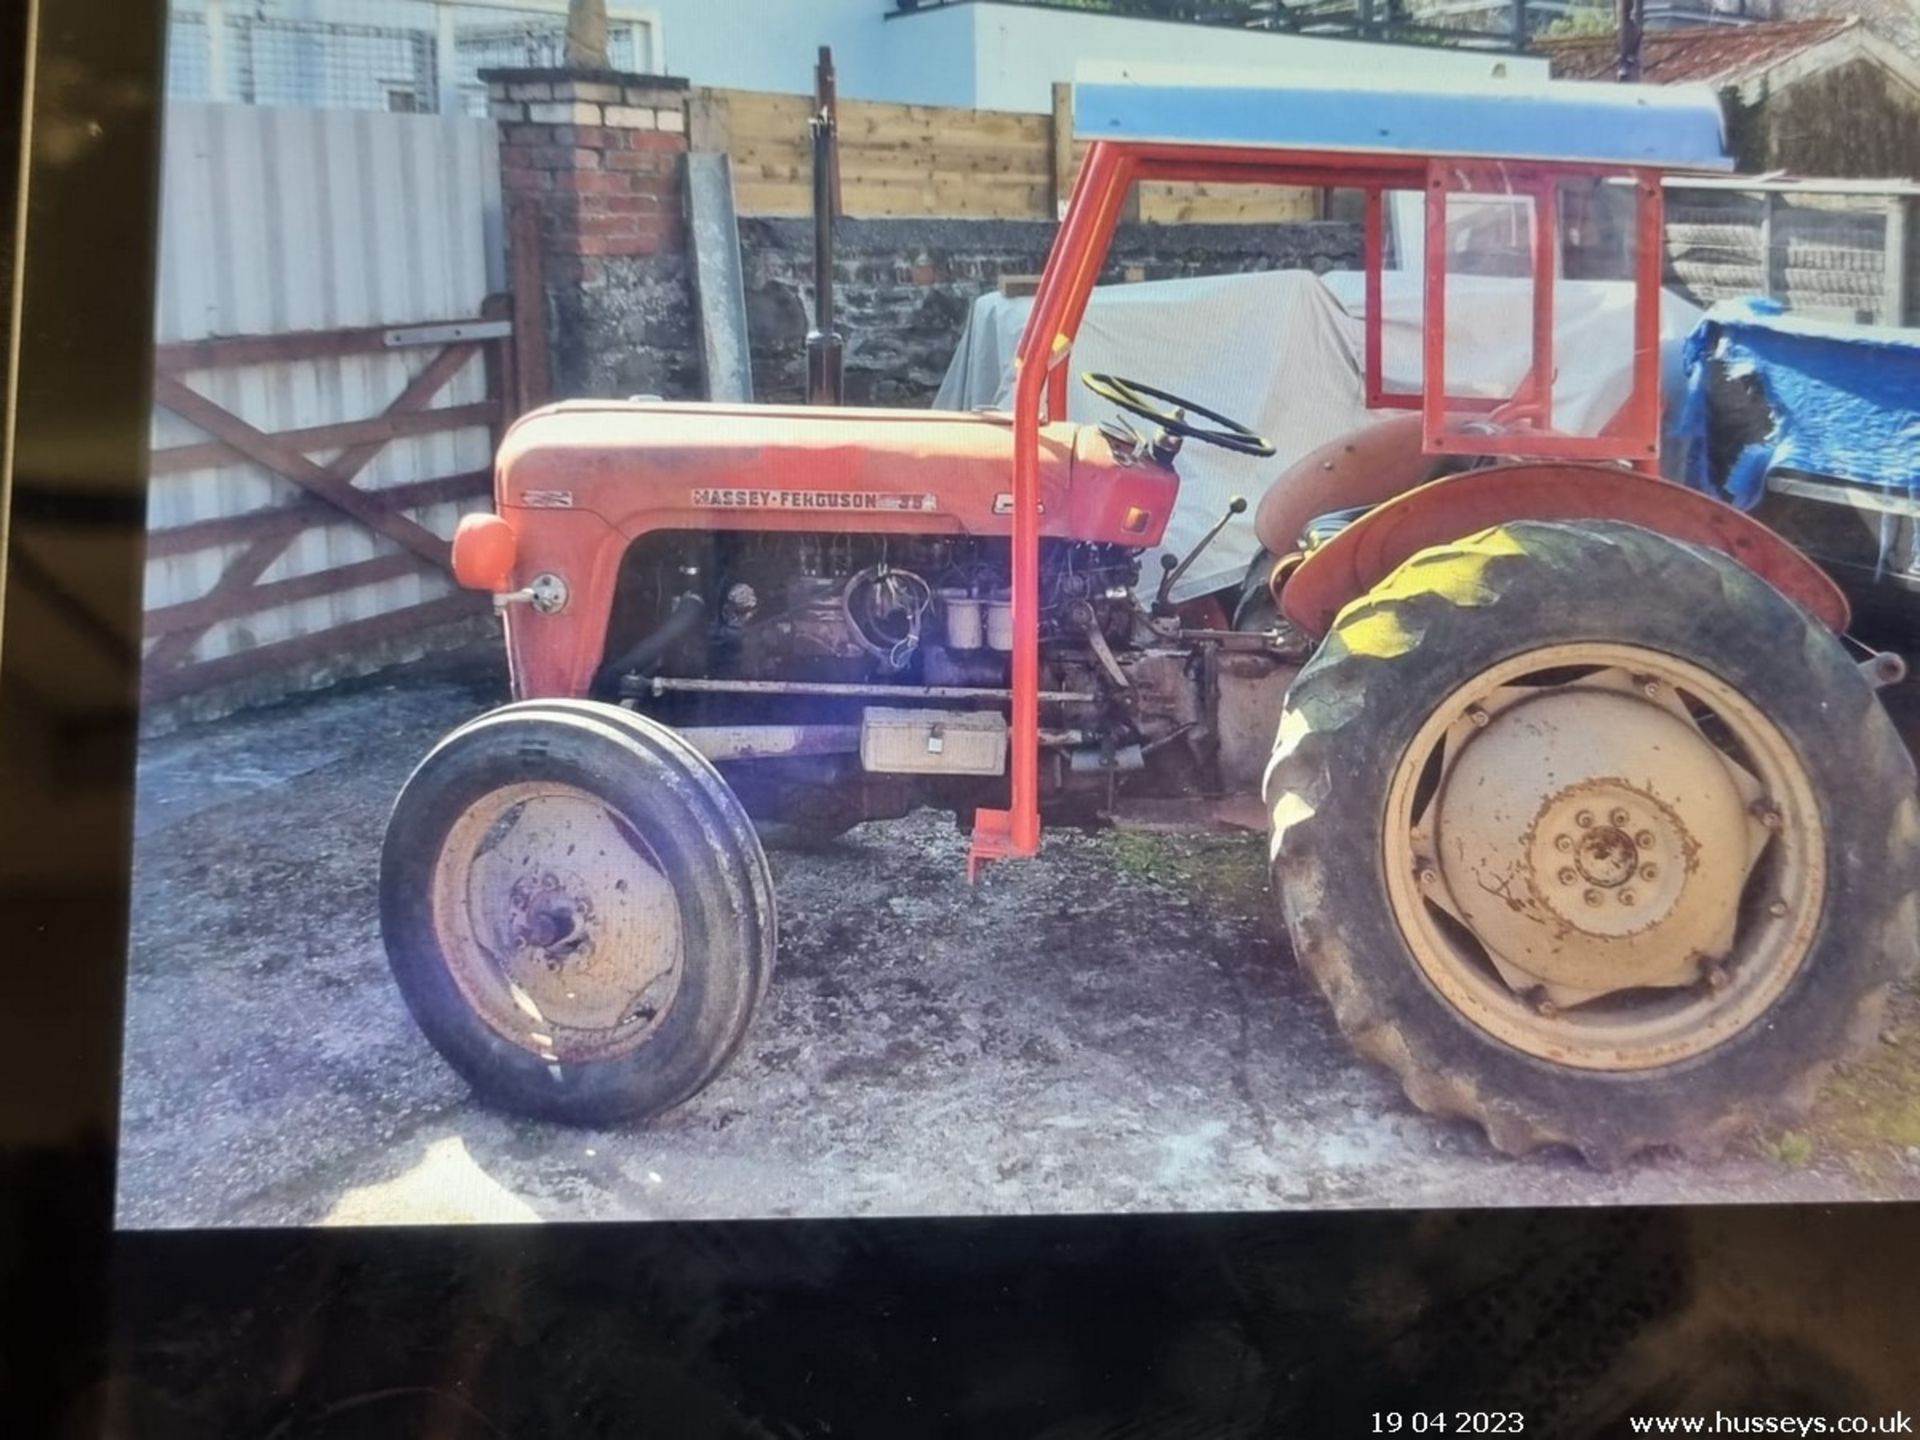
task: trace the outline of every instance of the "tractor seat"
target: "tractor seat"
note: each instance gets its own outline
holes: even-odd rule
[[[1342,509],[1325,513],[1309,521],[1302,532],[1298,544],[1301,554],[1310,554],[1327,543],[1376,507],[1372,503]]]

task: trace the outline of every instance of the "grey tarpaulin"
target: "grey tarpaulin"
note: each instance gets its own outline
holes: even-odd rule
[[[1239,582],[1259,546],[1251,529],[1252,508],[1266,488],[1294,459],[1322,443],[1381,417],[1364,407],[1362,368],[1363,277],[1354,272],[1279,271],[1104,286],[1095,290],[1070,360],[1075,371],[1110,371],[1175,391],[1248,424],[1276,445],[1277,456],[1260,461],[1189,441],[1177,461],[1183,489],[1162,547],[1182,554],[1218,518],[1233,495],[1246,496],[1251,506],[1183,580],[1174,598],[1188,599]],[[1561,424],[1591,434],[1628,392],[1633,287],[1619,282],[1563,281],[1556,287],[1556,416]],[[1530,307],[1526,281],[1456,275],[1449,278],[1450,387],[1457,393],[1508,393],[1529,359]],[[1011,404],[1013,356],[1032,301],[990,293],[977,300],[934,405],[944,409],[1006,408]],[[1394,272],[1384,277],[1386,383],[1389,389],[1416,389],[1421,375],[1421,276]],[[1701,312],[1671,294],[1663,297],[1662,331],[1671,371],[1677,375],[1678,348]],[[1069,387],[1068,418],[1092,423],[1109,418],[1112,410],[1077,383]],[[1159,565],[1148,561],[1142,581],[1156,582]]]

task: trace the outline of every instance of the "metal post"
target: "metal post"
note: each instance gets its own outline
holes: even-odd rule
[[[1623,83],[1636,83],[1642,79],[1642,38],[1644,15],[1644,0],[1618,0],[1619,61],[1618,66],[1618,79]]]
[[[836,80],[830,47],[821,46],[816,69],[816,109],[808,124],[812,138],[815,322],[807,337],[807,392],[810,405],[838,405],[844,402],[844,340],[835,327],[833,260],[834,223],[839,211]]]
[[[442,115],[457,115],[463,113],[458,56],[457,13],[451,5],[442,0],[436,7],[436,24],[433,43],[436,100],[435,109]]]
[[[209,79],[207,100],[224,103],[235,100],[237,88],[233,82],[225,0],[207,0],[202,16],[206,33]]]
[[[1905,325],[1908,300],[1907,289],[1908,197],[1895,195],[1888,200],[1884,237],[1884,284],[1882,325],[1897,326]]]
[[[1770,299],[1775,296],[1774,271],[1774,235],[1777,206],[1777,193],[1769,189],[1762,192],[1759,244],[1761,275],[1761,288],[1763,296]]]

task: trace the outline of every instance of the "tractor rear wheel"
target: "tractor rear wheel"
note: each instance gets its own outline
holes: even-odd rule
[[[1826,1068],[1877,1033],[1888,988],[1920,960],[1920,815],[1913,764],[1870,686],[1833,636],[1759,578],[1728,558],[1631,525],[1520,522],[1417,554],[1343,612],[1289,693],[1267,779],[1275,882],[1296,952],[1356,1048],[1392,1069],[1420,1109],[1474,1120],[1509,1154],[1562,1143],[1605,1165],[1660,1145],[1710,1152],[1747,1124],[1805,1107]]]
[[[427,1037],[484,1101],[515,1112],[584,1125],[651,1117],[689,1098],[716,1076],[737,1050],[769,980],[776,942],[770,871],[749,819],[712,765],[671,729],[612,705],[546,699],[503,706],[450,733],[419,765],[396,800],[382,851],[381,918],[388,959],[405,1002]]]

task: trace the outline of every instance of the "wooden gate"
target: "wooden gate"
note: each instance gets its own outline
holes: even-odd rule
[[[487,613],[484,598],[456,589],[449,574],[449,539],[460,514],[486,498],[497,435],[544,383],[516,372],[500,231],[497,156],[493,122],[452,117],[199,105],[169,106],[165,147],[145,612],[144,695],[150,703],[204,695],[201,708],[225,708],[416,654]]]
[[[371,491],[354,483],[393,440],[483,425],[494,440],[515,406],[505,297],[497,297],[470,322],[213,339],[162,346],[156,353],[154,403],[211,438],[154,451],[149,472],[156,483],[172,475],[235,463],[251,464],[305,492],[294,502],[149,531],[149,560],[188,555],[216,546],[226,550],[219,575],[201,596],[147,609],[143,692],[155,701],[485,612],[484,597],[459,590],[210,659],[193,660],[194,649],[215,626],[282,607],[418,574],[438,580],[450,571],[449,542],[414,516],[423,509],[464,505],[487,497],[490,467],[411,479]],[[377,415],[273,434],[259,428],[194,386],[195,376],[263,364],[310,361],[415,347],[427,358]],[[347,516],[399,548],[274,580],[262,579],[301,535]],[[435,405],[457,375],[477,363],[483,370],[487,393],[477,401]],[[310,457],[335,452],[325,464]]]

